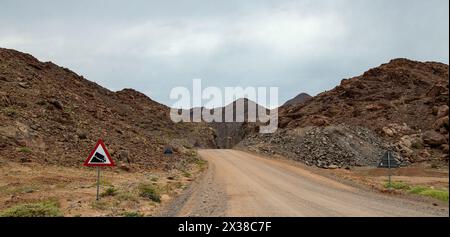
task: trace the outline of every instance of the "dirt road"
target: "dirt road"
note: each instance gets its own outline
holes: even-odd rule
[[[202,150],[198,152],[209,164],[208,172],[179,200],[176,210],[168,215],[188,216],[328,216],[448,216],[448,207],[435,207],[430,204],[363,190],[349,186],[313,173],[301,167],[291,165],[287,162],[259,157],[259,156],[236,150]]]

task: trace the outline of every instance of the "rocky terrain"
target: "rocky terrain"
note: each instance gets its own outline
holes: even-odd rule
[[[366,173],[375,177],[369,181],[377,187],[384,187],[384,173],[370,167],[376,165],[386,150],[393,150],[395,158],[403,165],[422,162],[430,162],[437,166],[419,173],[415,170],[410,174],[403,169],[395,171],[403,174],[398,179],[416,185],[437,186],[448,193],[448,64],[416,62],[404,59],[397,59],[369,71],[358,77],[343,80],[336,88],[313,97],[303,93],[279,108],[279,128],[275,134],[258,134],[259,124],[248,120],[248,116],[255,112],[249,108],[268,110],[247,99],[240,99],[222,108],[224,119],[226,110],[236,112],[236,104],[245,104],[241,122],[189,123],[173,123],[169,116],[169,108],[132,89],[114,92],[102,87],[67,69],[49,62],[40,62],[31,55],[12,50],[0,48],[0,174],[0,215],[11,216],[36,208],[49,208],[55,216],[152,216],[177,203],[178,196],[187,201],[187,207],[214,215],[226,210],[224,196],[214,172],[237,182],[229,187],[248,194],[249,182],[272,183],[272,196],[280,194],[275,189],[292,181],[291,171],[295,169],[309,177],[312,173],[298,170],[299,163],[288,161],[276,161],[235,150],[222,150],[198,151],[211,158],[210,163],[198,158],[196,148],[238,148],[273,156],[282,156],[308,165],[327,169],[310,168],[324,172],[337,172],[338,176],[366,182]],[[110,153],[120,169],[103,169],[101,181],[101,201],[96,201],[96,176],[93,169],[81,167],[83,162],[99,138],[103,139]],[[311,186],[302,174],[293,184],[294,189]],[[254,210],[266,210],[274,204],[270,196]],[[207,168],[207,172],[200,181],[201,187],[186,190]],[[169,147],[173,148],[173,155],[162,154]],[[236,208],[238,212],[244,210],[248,203],[242,202],[243,208]],[[192,190],[193,204],[187,198]],[[280,174],[287,174],[287,180],[280,179]],[[292,168],[283,162],[297,163]],[[437,214],[449,214],[445,208]],[[272,211],[281,210],[276,204]],[[306,193],[300,189],[298,197]],[[316,201],[321,205],[315,195],[310,195]],[[293,211],[289,205],[284,211]],[[359,170],[354,166],[364,166]],[[256,181],[260,177],[265,181]],[[289,202],[296,199],[285,199]]]
[[[245,106],[244,122],[226,123],[172,123],[169,117],[169,108],[132,89],[126,89],[116,92],[110,91],[66,69],[49,62],[41,62],[30,55],[7,49],[0,49],[0,159],[24,162],[38,162],[71,166],[80,164],[99,137],[104,139],[113,157],[126,170],[131,166],[161,169],[170,169],[192,155],[194,147],[215,148],[230,148],[234,146],[270,154],[278,154],[319,167],[340,167],[374,165],[382,153],[388,149],[395,151],[397,159],[404,164],[426,161],[448,164],[448,65],[430,62],[422,63],[399,58],[366,72],[361,76],[342,80],[341,84],[332,90],[324,92],[314,97],[302,93],[279,108],[279,129],[275,134],[263,135],[258,133],[258,125],[247,121],[249,103],[261,109],[266,109],[246,99],[241,99]],[[167,157],[162,154],[166,146],[173,146],[175,156]],[[236,111],[235,102],[221,109]]]
[[[249,135],[238,145],[248,149],[271,154],[281,154],[306,163],[323,167],[341,167],[345,166],[374,164],[383,150],[392,149],[403,164],[422,162],[431,162],[437,164],[448,165],[448,156],[449,112],[448,101],[449,97],[448,76],[448,65],[434,62],[418,62],[405,59],[395,59],[376,68],[372,69],[357,77],[342,80],[341,84],[329,91],[324,92],[300,104],[283,105],[279,110],[279,131],[271,136],[256,134]]]
[[[321,127],[310,127],[291,129],[280,129],[276,133],[263,135],[255,134],[249,135],[238,145],[241,147],[248,147],[252,151],[260,152],[271,155],[281,155],[290,159],[302,162],[308,165],[313,165],[322,168],[336,169],[337,168],[348,168],[354,166],[374,166],[378,164],[380,158],[389,147],[389,144],[368,129],[363,127],[352,127],[342,124],[341,125]],[[395,157],[402,162],[402,156]],[[258,140],[259,144],[253,144],[254,140]]]
[[[193,156],[192,147],[215,147],[214,130],[201,123],[193,124],[173,123],[169,117],[169,108],[152,100],[143,94],[131,89],[126,89],[116,92],[110,91],[80,76],[66,68],[60,67],[50,62],[41,62],[30,55],[13,50],[0,48],[0,161],[34,162],[70,166],[80,166],[100,137],[104,140],[114,160],[124,169],[135,167],[154,169],[171,169]],[[164,156],[163,151],[166,146],[173,146],[174,156]]]

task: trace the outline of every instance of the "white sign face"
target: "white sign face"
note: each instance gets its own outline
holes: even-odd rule
[[[91,164],[111,164],[111,163],[107,157],[105,152],[102,146],[98,146],[94,153],[94,154],[91,158],[88,163]]]
[[[83,165],[88,166],[114,166],[114,163],[109,154],[103,142],[104,141],[99,140],[96,145],[94,149],[91,153],[88,158]]]

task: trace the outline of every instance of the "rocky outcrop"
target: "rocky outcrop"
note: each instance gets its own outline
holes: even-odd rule
[[[369,70],[362,75],[348,79],[343,79],[339,85],[333,89],[322,93],[301,104],[279,107],[279,122],[280,133],[292,131],[307,127],[326,127],[344,124],[350,128],[363,127],[368,129],[384,140],[386,144],[391,144],[393,149],[407,163],[428,161],[448,163],[449,110],[448,103],[449,97],[448,74],[448,65],[434,62],[418,62],[405,59],[394,59],[388,63]],[[267,147],[272,147],[265,139],[250,136],[244,143],[251,146],[255,145],[263,150]],[[343,153],[340,159],[345,160],[347,159]],[[295,146],[291,146],[292,151],[295,155]],[[313,150],[303,149],[305,153]],[[302,140],[296,141],[301,145]]]

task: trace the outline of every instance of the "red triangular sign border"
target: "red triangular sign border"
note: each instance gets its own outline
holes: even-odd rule
[[[102,139],[99,139],[93,150],[91,152],[87,159],[85,161],[83,165],[86,166],[115,166],[115,164],[108,151]],[[102,147],[105,152],[106,156],[110,163],[108,164],[92,164],[88,162],[92,159],[92,157],[99,146],[103,146]]]

